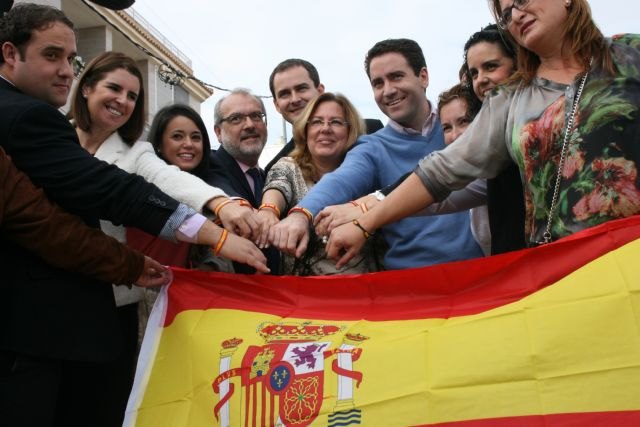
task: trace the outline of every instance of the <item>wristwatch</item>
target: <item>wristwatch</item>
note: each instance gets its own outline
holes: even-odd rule
[[[378,190],[371,194],[379,201],[383,201],[386,196],[379,190]]]

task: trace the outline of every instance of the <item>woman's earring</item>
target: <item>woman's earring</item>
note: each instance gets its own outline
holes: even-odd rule
[[[565,3],[565,7],[568,8],[571,6],[571,0],[566,0]]]

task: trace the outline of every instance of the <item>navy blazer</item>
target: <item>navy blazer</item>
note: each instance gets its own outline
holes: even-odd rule
[[[249,201],[254,208],[258,208],[261,203],[261,199],[257,200],[244,173],[234,158],[221,146],[214,152],[212,151],[210,157],[210,173],[206,180],[208,184],[223,189],[228,195],[232,196],[241,197]],[[272,274],[279,274],[279,253],[275,248],[271,247],[263,251],[267,259],[267,265],[270,269]],[[244,264],[234,262],[234,268],[237,273],[247,274],[251,274],[255,273],[255,269]]]
[[[7,82],[0,78],[0,132],[4,137],[0,142],[17,167],[28,175],[35,184],[43,189],[49,198],[67,210],[79,216],[89,225],[98,227],[100,218],[119,224],[135,226],[157,235],[179,204],[138,176],[128,174],[117,167],[96,159],[80,146],[76,132],[65,117],[53,106],[24,94]],[[51,267],[40,258],[5,239],[0,239],[0,266],[3,276],[0,282],[0,348],[26,354],[51,358],[86,361],[107,361],[116,358],[121,348],[121,338],[112,289],[109,284]]]
[[[226,193],[231,196],[242,197],[251,203],[255,209],[260,205],[261,200],[256,200],[255,196],[245,175],[235,159],[221,146],[215,152],[211,152],[209,176],[206,180],[208,184],[222,189]]]

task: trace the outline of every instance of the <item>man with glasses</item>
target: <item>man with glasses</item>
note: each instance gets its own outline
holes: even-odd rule
[[[276,225],[278,241],[271,242],[282,251],[299,257],[305,252],[309,236],[309,217],[314,217],[323,207],[347,202],[393,183],[404,174],[415,167],[420,159],[432,152],[444,148],[444,140],[438,117],[426,95],[428,76],[425,59],[421,49],[415,41],[406,39],[393,39],[379,42],[370,49],[365,60],[365,69],[373,91],[374,98],[380,109],[389,119],[387,126],[374,134],[360,137],[339,168],[323,177],[299,204],[300,208]],[[469,217],[467,212],[429,217],[411,217],[386,226],[381,231],[389,247],[384,259],[385,269],[404,269],[482,256],[482,252],[469,230]],[[376,230],[361,230],[366,237]]]
[[[261,99],[245,89],[235,89],[228,95],[217,102],[214,108],[214,130],[221,145],[218,150],[211,153],[211,163],[209,176],[207,180],[209,184],[223,189],[228,195],[242,198],[246,200],[256,209],[260,206],[265,177],[265,172],[258,166],[258,160],[267,141],[267,124],[265,107]],[[278,272],[278,253],[272,249],[264,253],[267,257],[267,263],[273,274]],[[245,265],[234,263],[235,272],[249,274],[256,270]]]

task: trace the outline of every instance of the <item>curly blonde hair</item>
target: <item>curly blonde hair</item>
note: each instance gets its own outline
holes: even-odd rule
[[[305,179],[309,181],[317,181],[319,178],[310,152],[307,145],[307,123],[321,103],[334,102],[341,106],[344,113],[345,119],[348,122],[349,130],[347,137],[347,142],[343,156],[344,156],[350,147],[354,144],[358,137],[364,134],[365,128],[364,123],[360,115],[354,106],[344,95],[337,93],[325,92],[310,101],[294,124],[294,142],[295,146],[290,155],[299,166]]]

